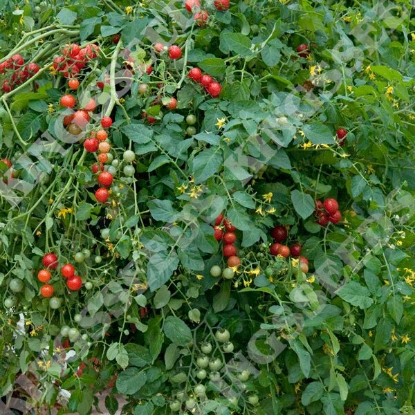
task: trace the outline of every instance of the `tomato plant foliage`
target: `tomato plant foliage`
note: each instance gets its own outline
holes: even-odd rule
[[[107,413],[115,414],[123,400],[125,413],[146,414],[192,413],[205,414],[393,414],[414,412],[414,327],[412,323],[415,278],[414,243],[414,142],[415,34],[411,2],[295,1],[147,1],[131,4],[117,0],[91,2],[31,1],[2,2],[0,45],[0,294],[1,409],[91,414],[96,394],[107,389]]]

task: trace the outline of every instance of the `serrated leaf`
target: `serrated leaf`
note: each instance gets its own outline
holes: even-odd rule
[[[313,199],[311,195],[301,192],[296,189],[291,192],[291,199],[293,206],[295,210],[304,220],[313,214],[315,208],[315,204]]]
[[[80,37],[81,41],[83,41],[87,38],[94,32],[95,28],[95,26],[101,23],[103,18],[99,17],[94,17],[83,20],[80,25]]]
[[[41,126],[40,119],[38,114],[31,113],[26,113],[22,116],[17,124],[17,127],[23,140],[28,140],[35,134],[40,130]]]
[[[125,344],[125,348],[128,354],[130,366],[135,366],[140,368],[145,366],[151,364],[152,358],[148,349],[144,346],[132,343]]]
[[[342,299],[351,304],[362,309],[368,308],[373,304],[373,300],[370,296],[370,291],[365,287],[354,281],[351,281],[342,286],[341,288],[336,291],[336,294],[340,296]]]
[[[138,144],[145,144],[150,143],[153,135],[153,130],[142,124],[130,124],[121,128],[121,131],[132,141]]]
[[[320,400],[323,395],[324,391],[324,385],[320,382],[312,382],[307,385],[307,386],[301,396],[301,402],[304,406],[308,406],[311,403]]]
[[[234,200],[242,206],[249,209],[254,209],[255,207],[255,202],[251,195],[241,191],[236,191],[233,195]]]
[[[79,205],[78,209],[76,211],[75,218],[78,220],[85,220],[89,219],[91,215],[91,211],[93,208],[94,207],[90,204],[85,202],[81,202]]]
[[[223,311],[228,306],[230,299],[231,283],[230,281],[226,281],[221,284],[219,293],[216,294],[213,300],[213,310],[217,313]]]
[[[354,175],[351,181],[351,192],[353,197],[355,198],[359,196],[367,186],[367,183],[365,179],[359,175]]]
[[[169,163],[170,161],[169,157],[167,157],[167,156],[163,154],[156,157],[149,166],[147,170],[149,172],[151,172],[155,170],[165,164]]]
[[[335,144],[334,135],[330,129],[330,128],[323,124],[318,123],[309,124],[303,125],[302,129],[307,139],[311,141],[314,144]]]
[[[147,380],[146,374],[144,371],[134,367],[131,367],[120,373],[117,378],[116,385],[117,389],[119,393],[128,395],[132,395],[139,391],[145,384]]]
[[[208,149],[204,150],[195,157],[193,161],[193,165],[194,177],[195,183],[202,183],[215,174],[219,171],[219,169],[223,163],[223,158],[221,149],[213,147]]]
[[[247,36],[237,33],[221,32],[220,39],[220,44],[219,49],[224,53],[234,52],[236,54],[242,57],[246,57],[252,54],[251,47],[252,44],[250,39]]]
[[[180,352],[178,347],[176,343],[171,343],[167,348],[164,354],[164,360],[166,368],[166,370],[171,370],[174,366],[175,363],[180,355]]]
[[[166,305],[167,305],[170,299],[171,295],[171,294],[166,285],[162,285],[157,291],[154,297],[154,305],[156,309],[158,309],[162,308]]]
[[[198,63],[199,68],[210,75],[214,77],[223,77],[225,73],[226,67],[224,60],[219,58],[207,58],[205,59],[204,59]]]
[[[75,21],[77,18],[77,13],[74,12],[66,8],[62,8],[58,14],[56,16],[60,23],[64,25],[72,25]]]
[[[104,38],[105,37],[111,36],[119,32],[120,32],[121,28],[119,27],[115,27],[107,25],[102,25],[101,28],[101,34]]]
[[[165,321],[163,329],[165,336],[171,340],[174,343],[180,346],[186,346],[192,339],[192,334],[190,329],[183,320],[177,317],[172,316],[168,316]]]
[[[152,292],[158,289],[162,285],[166,283],[177,268],[179,264],[179,259],[176,253],[172,251],[169,255],[167,252],[160,252],[155,254],[151,255],[147,267],[147,274],[149,285],[149,287]]]
[[[171,223],[175,222],[177,217],[178,213],[173,207],[173,203],[169,200],[162,200],[156,199],[148,202],[148,206],[151,214],[154,219],[160,221]]]

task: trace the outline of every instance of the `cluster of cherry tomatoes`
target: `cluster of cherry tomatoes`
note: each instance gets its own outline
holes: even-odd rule
[[[40,290],[40,293],[43,297],[48,298],[52,297],[54,293],[54,287],[48,282],[51,280],[52,276],[51,270],[57,269],[58,265],[58,257],[53,253],[46,253],[42,258],[42,263],[45,268],[38,271],[37,277],[40,282],[44,283]],[[66,264],[61,267],[60,271],[62,275],[66,280],[66,285],[69,290],[74,291],[78,291],[82,286],[82,282],[81,278],[77,275],[75,275],[75,267],[71,264]]]
[[[207,74],[203,74],[200,68],[194,67],[188,71],[188,77],[198,83],[205,88],[206,92],[213,97],[216,97],[220,95],[222,88],[219,82],[215,81],[211,76]]]
[[[53,69],[57,72],[61,74],[66,78],[76,78],[80,72],[90,60],[97,58],[99,51],[99,47],[95,44],[89,44],[82,48],[76,44],[67,44],[61,51],[62,54],[53,60]]]
[[[240,264],[240,258],[237,256],[238,252],[238,248],[233,244],[237,241],[237,237],[235,233],[236,227],[221,213],[215,220],[213,228],[214,228],[214,237],[218,242],[223,241],[223,246],[222,250],[224,258],[227,258],[227,263],[228,267],[238,267]]]
[[[330,223],[337,224],[342,219],[342,215],[339,209],[339,205],[336,199],[332,198],[326,198],[323,203],[319,200],[316,201],[315,214],[315,219],[317,223],[324,227]]]
[[[95,196],[98,202],[105,203],[109,197],[109,192],[108,187],[110,187],[113,181],[113,176],[110,172],[104,171],[104,163],[108,162],[109,158],[108,154],[111,149],[111,146],[108,140],[108,134],[105,129],[111,127],[112,123],[112,118],[108,116],[101,117],[101,128],[90,131],[88,136],[83,143],[85,150],[90,153],[100,152],[97,156],[97,162],[92,166],[92,170],[95,174],[99,172],[98,179],[98,183],[102,186],[95,192]],[[94,111],[97,105],[94,99],[90,98],[86,104],[82,108],[77,110],[73,113],[64,117],[63,122],[64,126],[67,126],[68,130],[71,134],[77,135],[81,133],[90,120],[89,112]],[[60,99],[60,105],[65,108],[73,109],[76,104],[76,98],[70,94],[65,94]],[[69,83],[74,80],[70,79]]]
[[[270,233],[273,239],[274,239],[274,243],[270,247],[270,254],[274,256],[281,256],[285,258],[290,256],[294,258],[298,258],[302,272],[308,272],[308,261],[306,257],[301,256],[302,247],[301,244],[297,243],[292,244],[290,247],[282,243],[288,238],[288,232],[286,227],[282,225],[277,225],[272,229]]]
[[[16,54],[0,63],[0,74],[6,74],[6,78],[2,82],[1,86],[1,90],[6,93],[12,91],[16,87],[22,84],[39,72],[40,69],[37,63],[32,62],[25,64],[24,58],[20,54]]]

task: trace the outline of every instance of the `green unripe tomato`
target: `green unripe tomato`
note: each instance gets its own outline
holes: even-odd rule
[[[222,271],[221,267],[217,265],[215,265],[211,267],[210,271],[210,275],[213,277],[219,277],[221,275]]]
[[[175,412],[179,411],[181,407],[181,403],[178,401],[174,401],[172,402],[171,402],[169,406],[170,406],[170,410],[174,412]]]
[[[228,330],[223,328],[219,328],[215,334],[215,337],[219,342],[224,343],[228,342],[230,338],[230,334]]]
[[[233,279],[235,273],[234,272],[231,268],[227,267],[229,268],[225,268],[222,273],[222,277],[225,279],[229,279],[227,280]]]
[[[259,399],[258,395],[254,394],[255,395],[250,395],[248,398],[248,402],[252,405],[257,405],[259,400]]]
[[[73,342],[74,342],[79,339],[80,335],[79,330],[75,328],[70,328],[68,331],[68,336],[70,341]]]
[[[221,378],[220,373],[218,371],[214,371],[209,373],[209,378],[212,382],[216,382],[220,380]]]
[[[192,136],[196,134],[197,132],[196,128],[194,126],[190,126],[186,128],[186,134],[190,136]]]
[[[222,367],[223,363],[221,359],[217,358],[213,358],[209,360],[209,366],[210,370],[215,371],[217,371]]]
[[[80,263],[84,262],[85,258],[85,257],[84,253],[80,252],[77,252],[74,257],[75,262]]]
[[[85,284],[85,289],[87,290],[91,290],[93,288],[93,284],[89,281],[88,280]]]
[[[102,261],[102,257],[98,255],[96,257],[95,255],[94,261],[96,264],[100,264]]]
[[[247,370],[243,370],[242,372],[237,375],[238,379],[243,382],[247,381],[248,380],[250,376],[250,372]]]
[[[114,159],[111,163],[111,165],[115,168],[117,168],[118,167],[120,162],[119,161],[118,159]]]
[[[83,255],[84,253],[85,258],[90,258],[91,252],[90,250],[85,248],[85,249],[82,250]]]
[[[107,153],[108,159],[107,163],[112,163],[112,162],[114,159],[114,157],[112,153]]]
[[[227,342],[225,343],[224,343],[222,347],[224,352],[227,353],[232,353],[234,350],[234,346],[232,342]]]
[[[203,355],[198,357],[196,363],[199,368],[204,368],[208,367],[209,363],[209,358],[207,356]]]
[[[69,332],[70,327],[66,325],[65,325],[61,327],[60,333],[63,337],[67,337]]]
[[[210,354],[212,351],[212,345],[208,342],[203,342],[201,345],[201,351],[205,354]]]
[[[190,410],[195,408],[196,407],[196,403],[195,399],[191,398],[190,398],[186,400],[185,405],[187,409],[191,409]]]
[[[56,297],[51,297],[49,301],[49,305],[51,309],[59,309],[61,307],[62,301],[60,298]]]
[[[206,387],[202,384],[197,384],[194,389],[195,396],[202,397],[206,395]]]
[[[189,114],[186,118],[186,123],[189,125],[194,125],[197,121],[197,119],[195,115],[193,114]]]
[[[4,306],[7,308],[12,308],[16,303],[16,298],[14,297],[9,297],[4,300]]]
[[[133,162],[135,159],[135,154],[134,152],[130,150],[126,150],[123,154],[123,160],[127,162]]]
[[[207,375],[207,373],[205,369],[199,369],[196,373],[196,377],[201,380],[205,379]]]
[[[76,314],[74,317],[74,321],[78,323],[80,322],[82,318],[81,314]]]
[[[109,238],[110,233],[110,229],[109,228],[105,228],[101,230],[101,236],[104,240],[105,239]]]
[[[134,176],[135,172],[135,170],[134,166],[130,165],[127,165],[123,167],[123,172],[126,177],[130,177]]]
[[[18,278],[14,278],[10,280],[9,285],[10,290],[15,293],[18,293],[22,291],[24,287],[24,285],[23,281]]]

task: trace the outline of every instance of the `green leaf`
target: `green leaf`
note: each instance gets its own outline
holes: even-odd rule
[[[105,407],[108,411],[110,415],[115,415],[118,409],[118,401],[114,396],[110,394],[105,397]]]
[[[142,39],[144,34],[143,32],[149,27],[149,19],[145,18],[137,17],[134,21],[127,23],[122,31],[122,35],[121,39],[122,39],[124,45],[128,46],[129,43],[134,41],[137,39]]]
[[[290,342],[290,345],[292,349],[297,355],[299,359],[300,367],[305,377],[309,377],[311,368],[311,357],[308,351],[304,349],[304,347],[297,338],[296,340]]]
[[[148,349],[144,346],[133,343],[129,343],[125,345],[125,350],[127,351],[129,359],[129,366],[135,366],[140,368],[145,366],[151,364],[152,358]]]
[[[112,343],[110,347],[107,349],[106,356],[109,361],[114,360],[118,354],[119,346],[119,344],[117,343]]]
[[[133,227],[137,225],[139,221],[139,219],[138,215],[133,215],[128,218],[125,223],[124,226],[129,228]]]
[[[162,285],[157,291],[154,297],[154,305],[156,309],[158,309],[162,308],[166,305],[167,305],[170,299],[171,295],[170,291],[166,285]]]
[[[280,50],[284,46],[282,42],[277,39],[273,39],[272,41],[268,43],[261,52],[261,56],[264,62],[267,66],[272,67],[278,64],[280,60],[281,56]]]
[[[195,157],[193,161],[193,167],[195,183],[202,183],[215,174],[219,171],[219,169],[223,163],[223,157],[220,148],[216,148],[212,147],[204,150]]]
[[[403,314],[403,301],[401,296],[399,295],[394,295],[394,296],[390,298],[387,302],[387,308],[391,317],[394,319],[397,324],[399,324],[402,318]]]
[[[116,249],[123,259],[129,258],[128,257],[132,249],[132,243],[130,237],[126,235],[123,235],[116,245]]]
[[[83,391],[79,389],[75,389],[77,390],[72,391],[69,400],[68,404],[68,408],[71,412],[76,413],[77,411],[78,406],[82,399],[83,393]]]
[[[367,185],[367,183],[365,179],[359,175],[354,175],[351,181],[351,193],[354,198],[358,197],[363,191]]]
[[[202,61],[198,63],[199,68],[210,75],[214,77],[221,78],[225,75],[226,67],[224,60],[219,58],[207,58],[202,60]]]
[[[75,21],[77,18],[77,13],[74,12],[66,8],[62,8],[58,14],[56,16],[60,23],[64,25],[72,25]]]
[[[237,229],[244,231],[252,230],[253,226],[252,222],[247,211],[238,207],[234,207],[236,208],[230,208],[227,213],[228,218]]]
[[[166,252],[161,252],[151,255],[147,267],[147,274],[149,285],[150,290],[153,292],[167,282],[173,273],[177,268],[179,264],[179,259],[174,251],[169,254]]]
[[[229,303],[230,299],[231,286],[231,282],[229,281],[223,281],[221,284],[219,293],[216,294],[213,300],[213,308],[216,313],[220,312],[224,310],[225,310]]]
[[[233,52],[241,57],[246,57],[252,54],[251,47],[252,44],[250,39],[246,36],[241,34],[235,33],[231,33],[223,31],[220,36],[220,43],[219,47],[222,52],[225,53]]]
[[[183,320],[177,317],[172,316],[168,316],[165,321],[163,329],[166,336],[168,338],[174,343],[180,346],[186,346],[192,339],[192,334],[190,329]]]
[[[202,271],[204,268],[204,261],[199,252],[196,248],[189,248],[191,247],[184,249],[179,249],[179,258],[183,266],[188,269],[195,271]]]
[[[242,206],[249,209],[254,209],[255,207],[255,202],[251,195],[241,191],[236,191],[233,195],[234,200]]]
[[[194,322],[196,323],[200,323],[201,317],[201,313],[199,309],[195,308],[194,308],[190,310],[189,309],[188,315],[189,319]]]
[[[129,364],[129,357],[124,345],[120,344],[119,351],[116,357],[116,361],[120,366],[123,369],[127,368],[127,367]]]
[[[193,136],[193,138],[194,138],[199,141],[203,141],[209,144],[214,145],[219,145],[220,141],[220,136],[217,135],[212,133],[202,132]]]
[[[370,66],[371,71],[383,77],[388,81],[401,81],[402,79],[402,74],[401,74],[396,70],[388,66],[374,65],[376,66]]]
[[[295,189],[291,193],[291,199],[294,208],[297,213],[304,219],[305,219],[312,215],[314,211],[315,205],[313,198],[308,194],[306,194]]]
[[[145,144],[151,142],[153,134],[153,130],[149,128],[142,124],[130,124],[121,128],[121,131],[132,141],[138,144]]]
[[[154,406],[152,402],[142,402],[137,405],[135,409],[134,415],[150,415],[154,414]]]
[[[41,126],[39,115],[32,113],[28,112],[22,116],[17,124],[17,127],[23,140],[28,140],[35,134],[40,130]]]
[[[351,281],[342,286],[341,288],[336,291],[336,294],[340,296],[342,299],[351,304],[362,309],[368,308],[373,304],[373,300],[370,296],[370,291],[365,287],[354,281]]]
[[[171,343],[166,349],[165,353],[164,354],[164,360],[166,368],[166,370],[171,370],[174,366],[175,362],[176,362],[180,355],[180,351],[178,346],[174,343]]]
[[[302,394],[301,398],[301,402],[304,406],[308,406],[311,403],[320,400],[323,395],[324,391],[324,385],[320,382],[312,382],[307,385],[307,386]]]
[[[163,154],[156,157],[149,166],[147,170],[149,172],[151,172],[155,170],[161,166],[170,162],[170,158],[167,156]]]
[[[104,37],[112,36],[113,35],[119,32],[120,32],[121,28],[119,27],[115,27],[106,25],[102,25],[101,28],[101,35]]]
[[[148,202],[148,206],[150,210],[152,217],[156,220],[169,223],[173,223],[176,220],[178,213],[173,207],[172,201],[168,200],[160,200],[156,199]]]
[[[323,124],[318,123],[309,124],[303,125],[303,131],[308,139],[314,144],[334,144],[335,140],[333,139],[334,135],[329,127]]]
[[[371,358],[373,353],[372,354],[372,350],[370,346],[366,344],[363,344],[358,354],[358,360],[367,360]]]
[[[91,211],[93,208],[94,207],[90,204],[85,202],[81,202],[76,212],[75,217],[77,220],[81,220],[81,221],[89,219],[91,216]]]
[[[127,369],[119,374],[116,382],[116,386],[119,393],[128,395],[132,395],[139,391],[145,384],[147,380],[147,376],[144,371],[134,367],[127,368]]]
[[[94,32],[95,28],[95,26],[101,23],[102,21],[101,17],[94,17],[83,20],[80,25],[80,37],[81,41],[83,41],[87,38]]]

